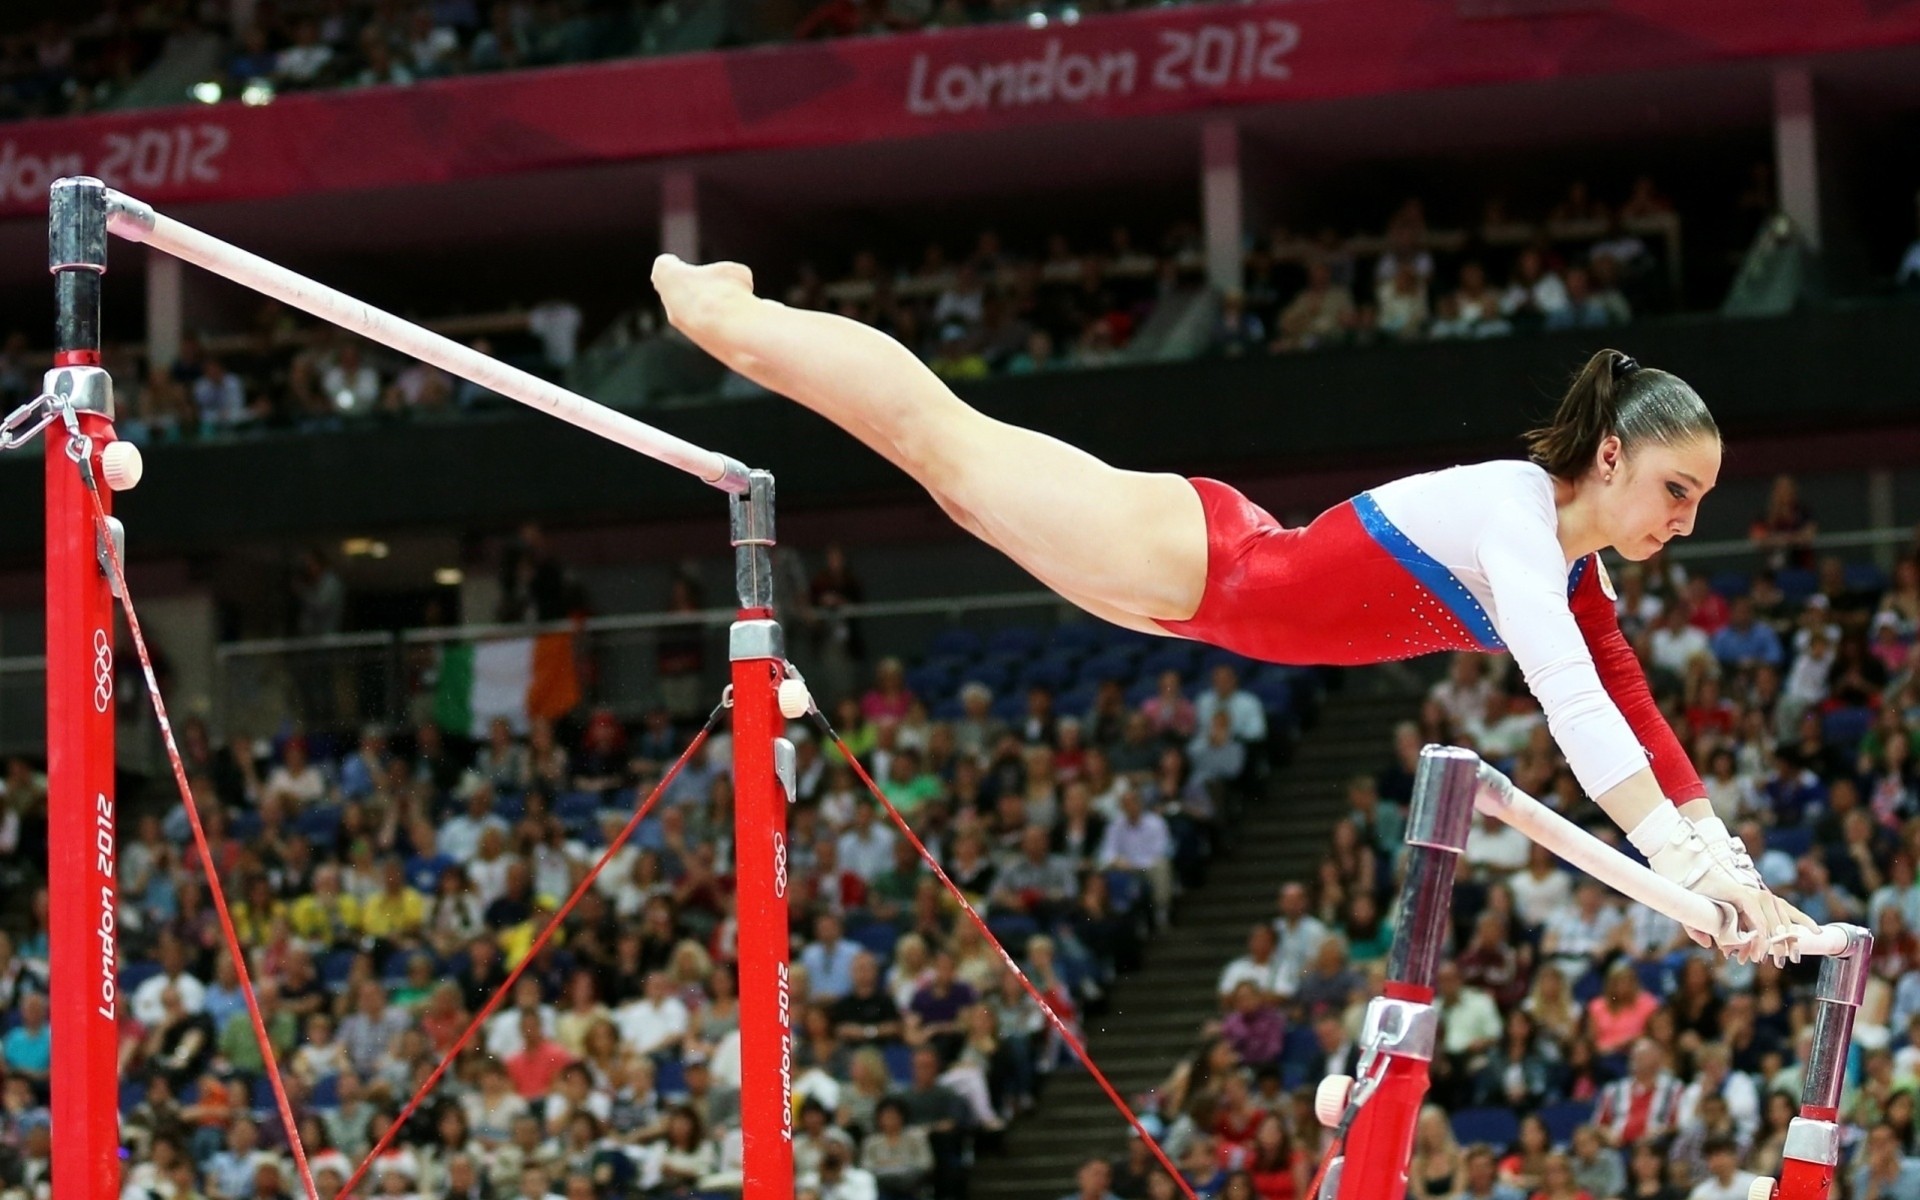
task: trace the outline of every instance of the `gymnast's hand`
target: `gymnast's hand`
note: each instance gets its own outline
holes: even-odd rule
[[[669,321],[676,328],[698,341],[726,309],[741,299],[753,297],[753,278],[750,270],[742,264],[726,261],[694,266],[671,254],[660,254],[653,265],[651,279],[665,307]]]
[[[1754,962],[1764,955],[1784,956],[1791,944],[1784,931],[1796,915],[1804,922],[1806,918],[1756,882],[1749,883],[1728,864],[1718,861],[1692,823],[1681,817],[1672,827],[1668,840],[1649,855],[1649,865],[1659,874],[1725,907],[1729,916],[1717,930],[1688,930],[1696,944],[1715,944],[1732,959],[1743,962]]]

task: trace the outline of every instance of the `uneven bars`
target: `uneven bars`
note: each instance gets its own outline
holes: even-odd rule
[[[1483,762],[1480,766],[1475,808],[1512,826],[1565,861],[1637,901],[1676,920],[1688,928],[1716,932],[1718,941],[1733,941],[1738,927],[1738,917],[1730,906],[1693,893],[1616,850],[1519,789],[1503,773]],[[1795,934],[1794,955],[1846,955],[1855,943],[1844,926],[1829,925]]]
[[[367,338],[688,473],[721,490],[743,496],[748,490],[749,470],[739,462],[676,437],[289,270],[157,212],[149,204],[105,188],[109,232],[129,241],[144,243]]]

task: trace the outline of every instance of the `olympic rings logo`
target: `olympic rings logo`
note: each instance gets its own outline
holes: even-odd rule
[[[107,712],[113,697],[113,657],[111,644],[104,630],[96,629],[93,638],[94,661],[93,666],[94,683],[93,700],[96,713],[103,714]]]
[[[788,880],[787,865],[788,860],[786,845],[782,834],[776,832],[773,837],[773,862],[774,874],[773,885],[776,899],[785,898]]]

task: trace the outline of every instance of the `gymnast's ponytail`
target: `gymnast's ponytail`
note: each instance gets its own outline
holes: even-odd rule
[[[1686,382],[1667,372],[1643,368],[1626,353],[1609,349],[1596,353],[1579,372],[1548,425],[1529,431],[1524,439],[1531,459],[1553,476],[1573,482],[1593,466],[1601,444],[1608,435],[1620,436],[1625,454],[1644,440],[1676,445],[1703,437],[1720,438],[1717,426],[1700,397]]]

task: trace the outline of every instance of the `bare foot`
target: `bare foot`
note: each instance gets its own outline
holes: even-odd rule
[[[662,254],[654,262],[651,279],[665,307],[669,321],[677,328],[689,334],[706,323],[712,312],[730,300],[753,295],[753,278],[750,270],[742,264],[725,261],[702,265],[691,265],[670,254]]]

